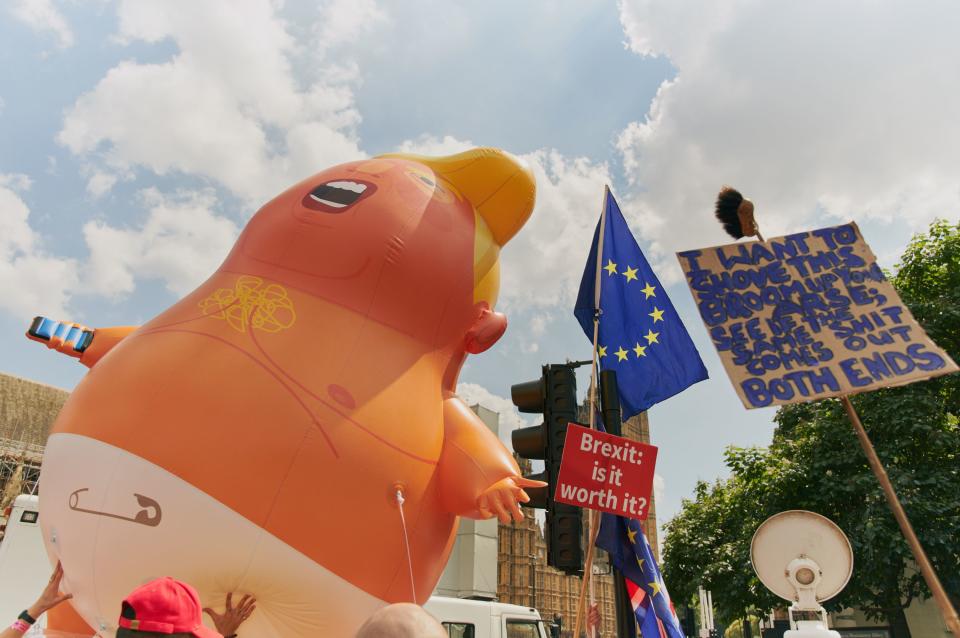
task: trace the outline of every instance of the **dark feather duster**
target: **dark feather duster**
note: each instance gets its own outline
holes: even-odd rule
[[[737,212],[740,205],[744,199],[740,192],[733,188],[725,185],[720,191],[718,195],[715,207],[715,216],[722,224],[726,232],[734,238],[739,239],[744,236]]]

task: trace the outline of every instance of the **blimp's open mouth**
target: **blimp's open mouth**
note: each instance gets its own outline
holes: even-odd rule
[[[344,212],[363,197],[371,194],[375,187],[370,183],[348,180],[336,180],[321,184],[308,193],[303,200],[303,205],[310,209],[333,213]]]

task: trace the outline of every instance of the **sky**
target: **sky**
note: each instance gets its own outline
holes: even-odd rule
[[[444,154],[476,146],[499,146],[527,160],[537,176],[538,194],[534,216],[503,252],[499,308],[511,321],[506,335],[493,349],[469,359],[461,376],[460,395],[498,411],[508,428],[536,422],[533,416],[517,414],[509,400],[510,385],[538,377],[541,364],[589,358],[591,347],[571,314],[606,183],[612,187],[634,234],[659,275],[704,359],[711,378],[649,410],[653,443],[660,447],[656,484],[660,524],[676,513],[697,482],[724,476],[723,451],[729,445],[766,445],[773,430],[773,409],[746,411],[735,396],[684,284],[673,252],[728,242],[710,215],[717,190],[731,183],[755,201],[761,230],[768,237],[855,220],[884,267],[892,267],[909,239],[936,218],[960,219],[960,5],[948,0],[900,1],[620,0],[492,0],[485,2],[350,0],[304,1],[250,0],[11,0],[0,5],[0,370],[70,390],[86,369],[23,338],[32,316],[45,315],[95,326],[130,325],[148,320],[189,292],[217,268],[245,223],[263,203],[297,181],[332,165],[397,150]]]

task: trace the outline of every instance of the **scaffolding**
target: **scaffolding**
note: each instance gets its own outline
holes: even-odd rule
[[[37,494],[41,462],[49,430],[69,395],[66,391],[11,375],[0,373],[0,519],[5,510],[19,494]]]
[[[37,494],[40,471],[44,449],[43,445],[4,437],[0,437],[0,494],[3,502],[0,502],[0,511],[6,508],[20,494]]]

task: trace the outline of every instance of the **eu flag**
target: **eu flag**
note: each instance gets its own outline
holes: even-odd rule
[[[685,638],[677,616],[651,548],[638,521],[604,513],[597,538],[596,545],[609,553],[611,562],[624,576],[642,638]]]
[[[706,378],[707,372],[692,341],[662,286],[643,255],[611,193],[607,188],[603,214],[595,232],[592,248],[585,268],[574,313],[589,339],[593,341],[595,313],[599,316],[598,358],[600,370],[616,370],[619,394],[626,419]],[[603,229],[601,263],[597,263],[601,229]],[[595,304],[599,282],[599,309]]]

